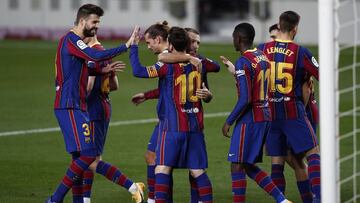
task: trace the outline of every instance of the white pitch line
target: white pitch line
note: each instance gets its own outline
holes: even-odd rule
[[[0,132],[0,137],[6,136],[21,135],[35,134],[51,132],[56,132],[60,131],[60,128],[58,127],[53,127],[51,128],[32,129],[26,130],[12,131],[4,132]],[[114,126],[129,125],[139,124],[154,123],[158,121],[158,119],[156,118],[152,118],[148,119],[130,120],[120,121],[110,122],[110,126]],[[209,113],[204,115],[205,118],[224,117],[230,114],[228,113],[230,112],[220,112],[216,113]]]

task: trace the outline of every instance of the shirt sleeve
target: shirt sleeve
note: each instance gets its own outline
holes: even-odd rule
[[[133,75],[136,77],[143,78],[150,78],[163,77],[165,74],[167,70],[167,66],[161,62],[157,62],[157,63],[151,66],[143,66],[140,62],[138,54],[138,46],[136,45],[132,45],[130,48],[130,54],[129,54],[131,66],[132,66]]]
[[[304,53],[303,62],[305,71],[309,73],[309,74],[313,76],[318,80],[319,78],[318,73],[319,75],[319,66],[315,58],[308,49],[304,48],[303,49]]]
[[[203,66],[204,71],[209,72],[219,72],[220,70],[220,66],[217,62],[212,60],[208,58],[206,58],[199,56],[200,60],[201,58],[202,64],[202,68]]]
[[[85,60],[90,61],[94,61],[96,62],[112,58],[126,51],[127,51],[127,49],[126,45],[121,45],[118,47],[105,50],[99,50],[88,47],[78,36],[69,36],[67,40],[67,46],[69,53]]]
[[[158,88],[156,89],[150,90],[144,93],[144,97],[147,99],[155,99],[159,98],[160,92]]]
[[[241,117],[248,107],[249,102],[250,104],[251,94],[250,95],[251,82],[250,84],[251,78],[250,73],[246,65],[240,58],[235,65],[235,74],[236,82],[238,93],[238,99],[236,104],[234,108],[228,117],[226,121],[229,125],[231,125],[240,117]]]

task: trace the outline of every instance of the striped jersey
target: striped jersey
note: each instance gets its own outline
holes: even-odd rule
[[[56,77],[55,81],[56,93],[54,105],[54,109],[64,109],[68,108],[75,109],[79,109],[83,111],[87,111],[86,96],[86,90],[88,78],[88,70],[86,61],[94,61],[96,62],[112,58],[127,50],[127,47],[124,45],[114,48],[100,51],[89,47],[83,42],[81,38],[72,31],[70,31],[60,39],[57,49],[56,58]]]
[[[116,76],[114,72],[107,73],[105,74],[101,72],[101,69],[111,63],[111,60],[101,61],[96,63],[95,67],[89,70],[89,76],[95,76],[95,79],[93,87],[87,98],[88,109],[90,120],[110,120],[111,108],[110,100],[109,96],[110,90],[110,79]],[[103,46],[99,44],[96,44],[90,48],[93,48],[99,50],[105,50]]]
[[[304,102],[303,104],[302,86],[306,75],[311,75],[318,79],[318,64],[316,60],[309,50],[289,40],[277,40],[257,46],[261,50],[262,50],[269,60],[271,64],[269,87],[269,102],[273,120],[284,119],[294,119],[302,117],[305,115]]]
[[[164,109],[164,130],[174,132],[201,132],[203,129],[203,111],[201,101],[195,94],[197,89],[201,87],[201,74],[196,67],[189,63],[183,63],[165,64],[158,62],[156,66],[144,67],[138,64],[132,63],[133,72],[137,77],[148,78],[154,78],[159,77],[160,100],[161,98]],[[137,46],[132,46],[130,50],[130,60],[135,62],[138,57],[137,52]]]
[[[271,119],[270,111],[267,99],[269,74],[270,68],[270,64],[265,56],[262,51],[255,49],[245,51],[241,57],[236,61],[235,66],[235,75],[238,99],[238,100],[234,108],[228,117],[226,121],[230,126],[236,121],[241,121],[242,123],[257,122],[270,121]]]

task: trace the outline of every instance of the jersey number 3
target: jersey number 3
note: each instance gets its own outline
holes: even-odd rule
[[[189,103],[190,102],[198,102],[199,98],[194,94],[196,90],[197,89],[201,88],[201,77],[200,73],[196,71],[191,71],[187,78],[186,75],[187,74],[182,74],[175,79],[175,87],[178,86],[180,87],[179,98],[181,104],[185,104],[188,98]]]

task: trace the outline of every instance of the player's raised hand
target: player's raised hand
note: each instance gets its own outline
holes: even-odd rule
[[[140,27],[136,25],[130,37],[126,43],[126,47],[129,48],[133,43],[134,45],[134,42],[136,35],[139,35],[140,29]]]
[[[231,126],[226,122],[225,122],[222,128],[223,137],[224,136],[230,138],[230,135],[228,134]]]
[[[225,57],[224,56],[220,56],[220,58],[224,64],[228,69],[228,70],[231,74],[235,74],[235,66],[231,63],[232,62]]]
[[[196,96],[201,99],[202,99],[206,102],[210,101],[212,97],[212,94],[205,85],[204,81],[202,84],[202,88],[201,89],[197,89],[196,92]]]
[[[138,105],[144,102],[145,100],[146,102],[145,94],[143,93],[137,93],[139,94],[135,94],[132,98],[132,103],[136,105]]]
[[[107,65],[106,67],[102,68],[102,73],[119,72],[123,72],[124,68],[125,70],[126,64],[121,61],[114,61],[116,62],[112,62],[112,63]]]

